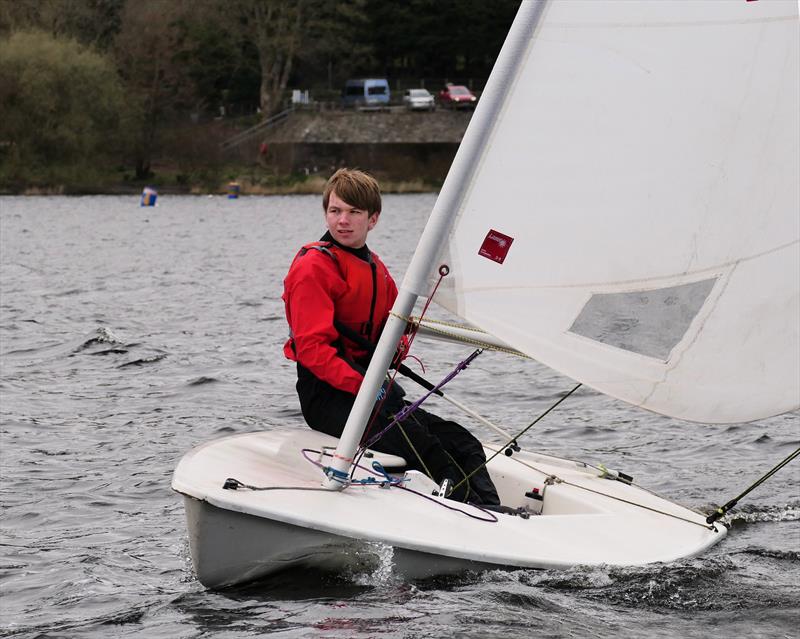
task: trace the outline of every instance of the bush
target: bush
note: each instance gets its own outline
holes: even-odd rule
[[[66,173],[74,173],[84,166],[103,166],[105,159],[121,151],[121,122],[125,106],[124,93],[113,63],[109,59],[70,40],[55,38],[41,32],[18,32],[0,42],[0,136],[0,142],[6,146],[7,152],[0,156],[0,179],[8,185],[28,182],[45,183],[64,178]]]

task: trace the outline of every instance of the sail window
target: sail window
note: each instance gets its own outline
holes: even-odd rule
[[[713,278],[683,285],[640,291],[593,294],[568,331],[624,350],[666,361],[671,351],[681,340],[708,297],[717,279]]]

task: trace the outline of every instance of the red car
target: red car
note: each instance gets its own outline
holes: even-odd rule
[[[446,86],[439,92],[438,97],[441,104],[446,107],[453,108],[474,108],[478,98],[466,87],[462,85],[451,85]]]

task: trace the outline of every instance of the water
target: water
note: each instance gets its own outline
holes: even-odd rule
[[[730,537],[699,559],[643,568],[492,572],[409,584],[394,577],[386,549],[375,548],[384,565],[376,573],[338,576],[289,573],[272,582],[221,593],[205,591],[192,576],[181,500],[168,486],[177,459],[195,445],[223,435],[301,422],[293,386],[295,373],[280,351],[287,332],[280,299],[282,278],[298,246],[322,234],[322,209],[315,196],[238,199],[162,196],[157,208],[140,208],[134,196],[0,198],[0,352],[2,356],[2,533],[0,635],[21,638],[126,637],[362,637],[584,637],[611,634],[620,637],[681,637],[714,634],[755,637],[796,637],[800,608],[800,464],[791,465],[745,499],[732,517]],[[523,441],[547,451],[624,469],[646,486],[698,509],[727,501],[798,446],[800,417],[795,413],[747,425],[699,427],[659,417],[582,389],[536,427]],[[525,425],[573,383],[538,365],[486,353],[450,385],[452,394],[512,430]],[[435,198],[429,195],[386,196],[384,215],[369,241],[399,278]],[[469,351],[453,346],[428,343],[419,351],[430,379],[442,378]],[[493,432],[474,426],[481,438],[498,441]],[[435,411],[457,417],[446,404]]]

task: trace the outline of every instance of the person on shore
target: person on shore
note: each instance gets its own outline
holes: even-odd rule
[[[297,363],[297,390],[304,419],[312,429],[337,437],[341,435],[370,359],[372,347],[376,344],[397,294],[397,287],[385,265],[366,245],[367,235],[377,225],[381,211],[381,195],[377,180],[359,170],[339,169],[327,182],[323,196],[324,219],[327,231],[320,240],[303,246],[294,258],[284,282],[283,297],[290,336],[284,347],[284,355]],[[479,441],[460,425],[418,408],[401,422],[394,425],[372,446],[375,450],[402,456],[410,468],[426,473],[439,484],[447,478],[454,487],[477,468],[482,468],[450,495],[452,499],[487,505],[499,505],[498,494],[484,466],[485,455]],[[403,390],[395,383],[388,387],[388,394],[377,402],[371,433],[381,432],[406,404]]]

